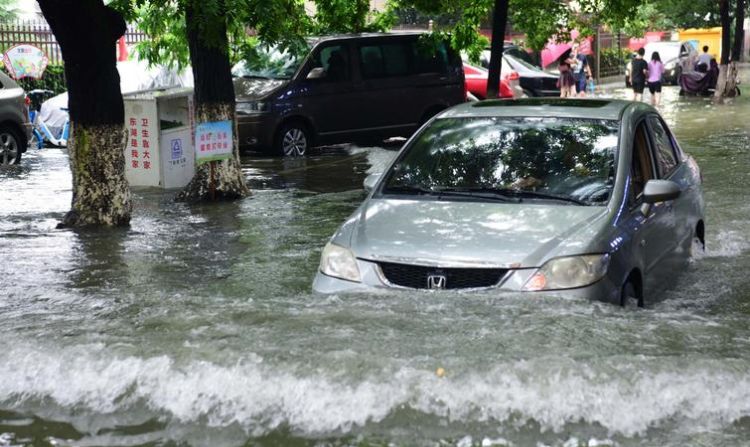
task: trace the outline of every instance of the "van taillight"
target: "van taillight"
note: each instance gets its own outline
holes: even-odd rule
[[[507,79],[510,81],[513,81],[521,79],[519,73],[515,71],[511,71],[511,73],[507,75]]]
[[[29,97],[26,94],[24,97],[24,102],[27,107],[31,105],[31,101]]]

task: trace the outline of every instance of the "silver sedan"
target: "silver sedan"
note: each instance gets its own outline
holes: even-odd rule
[[[464,104],[445,111],[423,126],[407,143],[385,173],[368,176],[364,184],[370,195],[325,246],[313,287],[319,293],[336,293],[376,288],[444,290],[471,289],[573,295],[625,305],[631,303],[641,306],[658,290],[669,285],[696,247],[702,247],[704,236],[704,205],[699,167],[691,157],[683,152],[658,112],[646,104],[612,100],[527,99]]]

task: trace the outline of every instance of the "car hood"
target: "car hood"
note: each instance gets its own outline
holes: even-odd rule
[[[289,82],[289,80],[248,78],[237,77],[233,79],[235,95],[238,102],[261,99]]]
[[[561,205],[557,204],[506,204],[500,203],[378,199],[371,199],[361,207],[351,226],[351,247],[358,259],[444,266],[490,266],[511,268],[538,267],[550,257],[585,253],[599,233],[608,213],[606,207]]]

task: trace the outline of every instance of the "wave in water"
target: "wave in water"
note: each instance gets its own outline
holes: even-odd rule
[[[747,364],[694,359],[674,360],[620,357],[586,364],[562,357],[498,363],[483,371],[449,371],[442,379],[433,372],[405,367],[388,376],[382,371],[373,371],[369,377],[347,379],[345,370],[336,375],[312,372],[304,377],[252,357],[228,367],[197,360],[181,365],[166,356],[146,358],[112,356],[102,345],[65,348],[56,352],[18,346],[8,349],[0,362],[0,407],[17,406],[27,401],[50,399],[63,407],[84,407],[98,413],[120,412],[143,402],[155,412],[165,412],[182,423],[204,421],[210,426],[220,427],[238,423],[253,435],[261,435],[284,425],[307,434],[346,432],[370,422],[379,422],[395,411],[406,408],[453,421],[537,422],[542,430],[561,431],[566,424],[582,422],[601,425],[611,433],[632,436],[670,421],[699,430],[722,427],[750,415],[750,378]]]

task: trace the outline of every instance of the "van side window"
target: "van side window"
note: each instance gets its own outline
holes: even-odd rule
[[[416,72],[420,74],[433,73],[447,73],[449,65],[448,60],[448,52],[445,43],[442,42],[438,44],[436,48],[428,47],[422,47],[418,42],[414,42],[412,45],[416,62]]]
[[[314,64],[314,68],[318,67],[323,68],[325,75],[320,80],[335,82],[347,80],[350,78],[348,53],[346,47],[342,45],[331,45],[321,49],[315,58]]]
[[[631,191],[630,200],[631,204],[637,203],[643,192],[646,183],[654,177],[653,168],[645,121],[642,121],[637,127],[634,136],[632,156],[631,177]]]
[[[360,56],[362,76],[366,79],[409,75],[411,73],[409,56],[406,44],[399,42],[393,43],[386,43],[375,45],[365,45],[360,47]]]
[[[664,178],[670,175],[677,165],[677,160],[670,136],[661,120],[656,115],[650,115],[648,119],[654,137],[654,141],[656,158],[659,169],[660,177]]]

